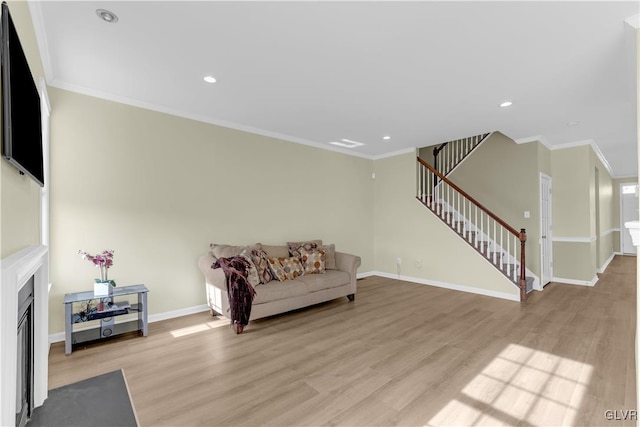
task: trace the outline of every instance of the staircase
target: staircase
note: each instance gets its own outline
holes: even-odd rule
[[[509,279],[520,291],[520,301],[525,301],[528,293],[532,288],[534,278],[526,276],[525,251],[526,233],[525,229],[516,230],[478,202],[452,182],[442,173],[421,159],[417,157],[417,199],[440,219],[444,222],[461,238],[475,249],[490,263]]]
[[[446,177],[467,157],[483,142],[493,133],[483,134],[446,142],[434,147],[433,151],[434,161],[434,168]]]

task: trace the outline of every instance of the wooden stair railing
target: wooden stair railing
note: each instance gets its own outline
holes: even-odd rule
[[[483,134],[446,142],[434,147],[433,151],[434,161],[434,168],[446,177],[463,160],[477,147],[491,135],[490,133]]]
[[[473,247],[506,276],[520,291],[520,301],[525,301],[527,296],[527,285],[525,257],[526,230],[523,228],[519,231],[512,227],[452,182],[445,176],[423,160],[417,157],[417,198],[420,202],[454,230],[457,234]]]

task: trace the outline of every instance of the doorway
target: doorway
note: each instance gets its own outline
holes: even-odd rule
[[[552,187],[552,180],[550,176],[540,173],[540,216],[541,224],[540,228],[541,264],[541,285],[544,286],[552,281],[553,273],[552,242],[552,207],[551,203]]]
[[[639,217],[638,210],[638,185],[636,184],[624,183],[620,185],[620,211],[621,219],[620,229],[621,239],[620,237],[621,251],[624,254],[633,255],[637,255],[637,248],[634,246],[629,232],[624,225],[627,221],[637,221]]]

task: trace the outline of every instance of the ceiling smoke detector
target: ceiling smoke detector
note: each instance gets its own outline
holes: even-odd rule
[[[103,9],[96,9],[96,14],[99,18],[108,23],[117,23],[119,19],[116,14],[110,11]]]

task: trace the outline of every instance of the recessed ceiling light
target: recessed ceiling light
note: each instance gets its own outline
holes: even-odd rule
[[[512,105],[512,101],[506,100],[502,102],[499,106],[505,108],[503,107],[508,107]]]
[[[580,122],[578,121],[570,121],[566,123],[567,126],[572,127],[579,125]]]
[[[392,138],[389,136],[384,136],[383,138],[384,140],[388,140]]]
[[[120,20],[119,19],[116,14],[110,11],[103,9],[96,9],[96,14],[99,18],[108,23],[116,23]]]
[[[208,75],[204,77],[204,81],[208,83],[215,83],[216,81],[216,80],[213,76],[209,75]]]

